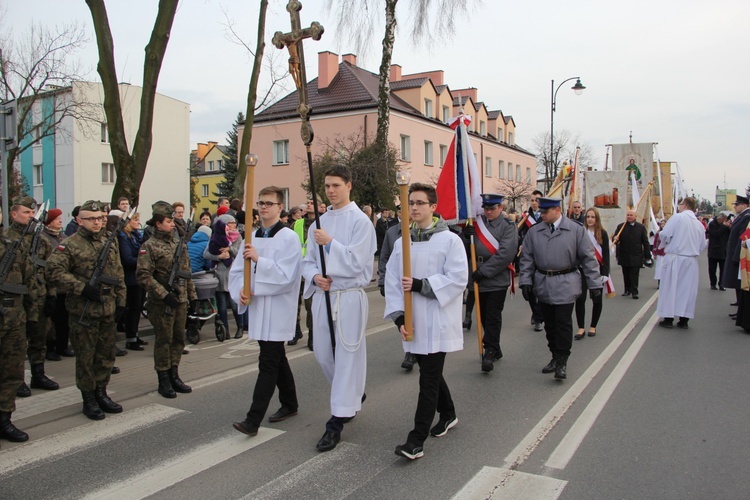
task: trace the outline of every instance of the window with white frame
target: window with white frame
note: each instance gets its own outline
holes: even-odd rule
[[[490,157],[486,157],[485,160],[485,176],[487,177],[491,177],[492,175],[492,160]]]
[[[510,132],[508,134],[508,143],[509,145],[513,145],[514,143],[514,134]]]
[[[429,118],[433,118],[433,101],[430,99],[425,98],[424,101],[424,112],[425,116]]]
[[[508,164],[507,173],[508,171],[507,180],[508,180],[512,181],[514,177],[514,171],[513,164],[509,162]]]
[[[505,163],[503,160],[499,160],[499,177],[500,179],[504,179],[505,177]]]
[[[102,184],[114,184],[116,177],[114,163],[102,163],[101,166],[102,180]]]
[[[100,136],[101,143],[109,143],[109,141],[108,128],[106,123],[101,123],[101,129],[100,134],[101,132],[101,138]]]
[[[208,197],[209,195],[209,185],[207,184],[202,184],[201,189],[202,187],[202,197]]]
[[[433,143],[430,141],[424,141],[424,164],[431,166],[433,165]]]
[[[223,160],[217,160],[217,166],[218,170],[222,170],[223,168]]]
[[[443,106],[442,109],[442,119],[444,123],[448,123],[450,119],[450,110],[449,106]]]
[[[214,161],[208,161],[207,171],[215,171]]]
[[[448,149],[448,146],[446,145],[441,144],[439,147],[440,161],[440,166],[442,167],[446,161]]]
[[[497,140],[501,142],[505,141],[504,140],[503,133],[503,129],[500,127],[498,127],[497,132]]]
[[[532,183],[532,169],[527,167],[526,172],[526,182],[530,184]]]
[[[480,121],[480,135],[482,136],[486,136],[486,124],[484,121]]]
[[[404,161],[411,161],[410,148],[410,136],[404,135],[400,135],[400,144],[401,154],[400,159]]]
[[[289,164],[289,140],[281,140],[279,141],[273,141],[273,164],[276,165]]]
[[[41,186],[43,183],[43,165],[39,164],[33,166],[33,185],[36,186]]]
[[[520,165],[516,165],[516,181],[521,182],[522,180],[522,169]]]

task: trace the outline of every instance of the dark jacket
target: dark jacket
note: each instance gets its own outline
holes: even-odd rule
[[[737,216],[733,221],[727,243],[724,272],[722,274],[721,285],[727,288],[739,289],[742,286],[738,278],[739,270],[740,244],[740,236],[747,228],[750,221],[750,209],[747,209]]]
[[[724,260],[726,256],[727,243],[730,233],[730,226],[718,223],[715,218],[709,222],[706,231],[706,236],[708,239],[708,247],[707,254],[708,258],[713,259]]]
[[[76,233],[79,226],[79,225],[74,217],[67,225],[65,230],[64,233],[66,236],[71,236]]]
[[[142,245],[142,237],[139,231],[132,231],[129,235],[123,231],[118,232],[118,239],[120,251],[120,256],[125,278],[125,282],[126,286],[137,286],[136,273],[139,252]]]
[[[620,234],[619,240],[616,246],[616,255],[618,264],[623,267],[643,267],[643,261],[651,258],[650,245],[646,227],[642,224],[636,222],[632,225],[626,222],[618,225],[615,231],[615,235]],[[625,227],[621,234],[620,229],[624,223]]]
[[[515,224],[500,215],[492,221],[487,220],[484,215],[480,215],[483,219],[485,226],[490,233],[499,243],[499,248],[494,254],[475,236],[475,248],[477,259],[477,272],[483,277],[478,281],[480,292],[487,292],[507,289],[510,285],[510,271],[507,267],[514,261],[518,248],[518,239]]]

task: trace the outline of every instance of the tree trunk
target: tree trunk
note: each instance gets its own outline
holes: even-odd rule
[[[397,22],[395,13],[398,0],[386,0],[386,24],[385,33],[382,44],[383,48],[382,57],[380,67],[380,74],[378,96],[378,116],[376,142],[385,150],[388,143],[390,103],[390,69],[395,38],[395,31]]]
[[[266,15],[268,0],[261,0],[259,13],[257,38],[255,56],[248,91],[245,126],[243,128],[237,160],[237,174],[235,180],[235,198],[244,199],[245,178],[247,171],[245,160],[246,155],[250,152],[250,147],[256,102],[257,98],[257,89],[265,45],[264,39]],[[252,214],[252,207],[245,207],[248,213]],[[252,215],[247,219],[252,221]]]

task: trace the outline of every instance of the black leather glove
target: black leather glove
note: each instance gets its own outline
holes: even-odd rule
[[[421,292],[423,285],[423,279],[413,278],[412,287],[412,292],[417,293],[421,293]]]
[[[47,295],[45,299],[45,302],[43,310],[45,316],[49,317],[53,316],[56,310],[56,296],[51,296]]]
[[[87,283],[82,291],[81,295],[88,300],[94,302],[102,303],[103,302],[100,294],[97,288],[94,287]]]
[[[116,305],[115,312],[115,319],[117,323],[121,322],[124,316],[126,311],[126,307],[118,305]]]
[[[189,314],[192,315],[196,315],[198,308],[198,300],[193,299],[189,303]]]
[[[166,295],[163,299],[164,303],[175,310],[179,305],[179,298],[171,293]]]
[[[178,297],[181,295],[181,291],[179,287],[175,286],[172,286],[171,291],[171,293]]]
[[[483,279],[486,277],[478,270],[475,270],[472,274],[472,278],[474,282],[478,283]]]
[[[533,289],[532,285],[522,285],[520,286],[522,293],[522,295],[525,300],[530,302],[532,297]]]
[[[385,297],[385,290],[383,285],[382,285],[378,287],[380,288],[379,289],[381,296]]]
[[[596,289],[590,289],[589,292],[590,298],[594,301],[596,301],[601,300],[602,296],[602,290],[603,289],[600,288]]]
[[[36,334],[37,325],[37,321],[27,321],[26,324],[26,332],[27,338],[31,338],[32,336]]]
[[[463,231],[463,235],[468,238],[475,235],[475,229],[473,225],[468,225],[468,224],[464,227]]]

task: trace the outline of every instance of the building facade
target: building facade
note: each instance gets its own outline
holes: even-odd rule
[[[196,207],[196,213],[200,213],[203,211],[215,212],[218,198],[218,183],[224,181],[224,166],[227,157],[225,146],[221,146],[216,142],[210,141],[206,143],[198,143],[197,148],[191,152],[191,157],[193,164],[193,175],[196,179],[194,187],[194,198],[199,201]]]
[[[452,90],[445,84],[443,70],[402,76],[401,66],[392,65],[390,76],[391,91],[390,106],[389,142],[399,150],[399,168],[410,170],[412,182],[436,183],[454,133],[446,123],[463,108],[465,114],[472,116],[470,138],[485,192],[506,192],[510,189],[531,193],[535,184],[536,157],[515,143],[516,126],[514,118],[498,110],[489,110],[484,102],[478,101],[478,90],[474,88]],[[306,85],[312,111],[311,123],[314,130],[313,155],[322,153],[326,143],[355,134],[361,134],[367,142],[374,140],[377,123],[378,75],[357,67],[356,56],[347,53],[339,63],[339,55],[327,51],[319,53],[319,76]],[[306,195],[301,185],[307,177],[306,151],[299,134],[298,96],[296,90],[254,117],[251,150],[259,156],[254,182],[259,186],[274,184],[287,190],[287,206],[304,203]]]

